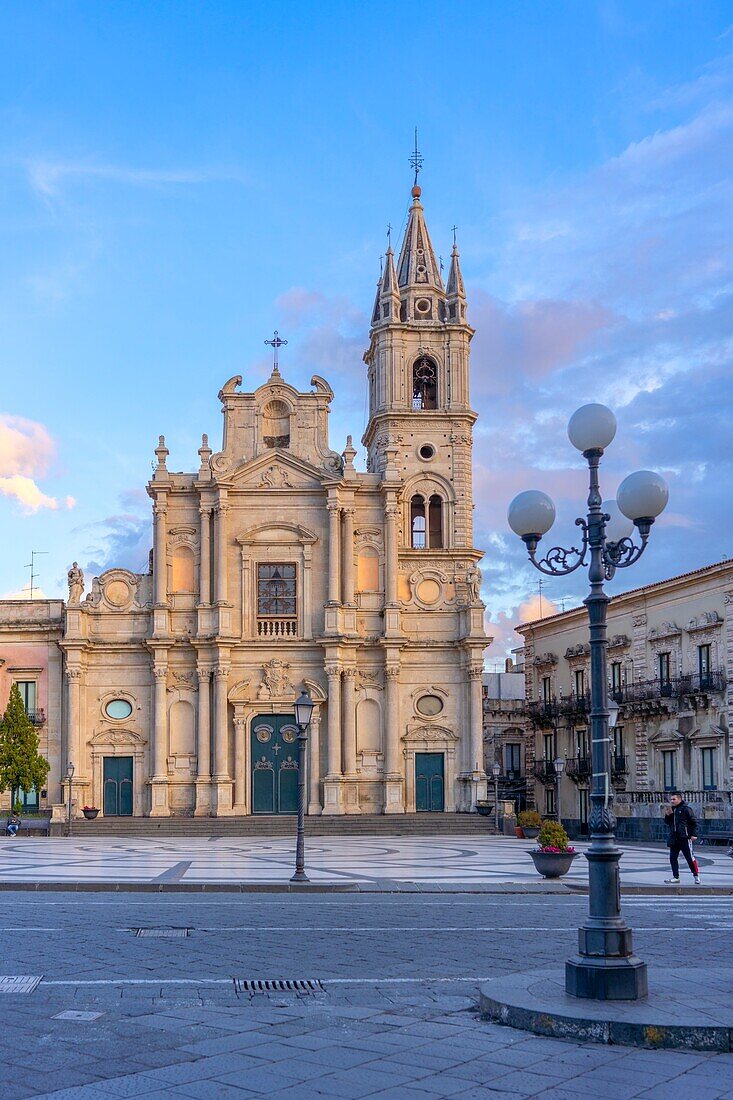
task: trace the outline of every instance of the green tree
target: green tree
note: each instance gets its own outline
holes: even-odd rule
[[[13,805],[20,791],[28,792],[34,787],[39,790],[44,786],[51,766],[39,753],[39,737],[26,712],[17,684],[12,684],[8,703],[0,724],[0,791],[11,790]]]

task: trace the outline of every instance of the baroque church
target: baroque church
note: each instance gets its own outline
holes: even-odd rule
[[[315,704],[306,753],[308,814],[410,813],[423,810],[472,812],[486,795],[482,742],[483,605],[472,523],[472,429],[478,415],[471,409],[469,387],[470,328],[456,244],[446,285],[436,258],[416,181],[399,258],[388,248],[374,303],[365,361],[370,414],[363,441],[368,457],[365,473],[355,469],[352,437],[341,455],[330,447],[327,424],[334,391],[316,374],[308,392],[299,392],[279,373],[277,333],[272,375],[252,393],[234,376],[219,391],[224,420],[222,447],[214,452],[204,435],[194,472],[172,472],[163,435],[156,450],[157,465],[147,487],[155,519],[150,573],[140,575],[116,567],[95,578],[86,596],[80,569],[72,570],[58,646],[62,652],[63,694],[51,779],[61,794],[67,759],[74,767],[74,800],[111,814],[208,816],[290,813],[296,809],[298,759],[292,702],[304,687]]]

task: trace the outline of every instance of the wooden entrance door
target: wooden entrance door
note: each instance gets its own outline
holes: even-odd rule
[[[251,733],[252,787],[252,805],[254,814],[297,814],[298,782],[298,755],[297,728],[293,715],[270,715],[258,715],[252,720]]]
[[[415,777],[416,811],[440,812],[444,811],[444,753],[415,753]]]
[[[133,812],[133,757],[105,757],[103,763],[103,811],[105,816],[131,816]]]

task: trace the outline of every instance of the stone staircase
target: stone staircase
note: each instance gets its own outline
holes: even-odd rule
[[[259,815],[242,817],[197,818],[185,817],[152,818],[148,817],[101,817],[92,821],[74,820],[73,835],[78,838],[97,837],[165,837],[202,836],[291,837],[296,833],[296,817],[288,815]],[[470,813],[422,813],[400,815],[306,816],[306,835],[342,837],[457,836],[494,835],[494,818]]]

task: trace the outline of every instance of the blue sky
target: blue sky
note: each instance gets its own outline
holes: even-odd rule
[[[202,431],[219,438],[218,388],[235,372],[253,389],[268,372],[263,341],[276,326],[290,342],[282,355],[283,374],[304,389],[315,370],[338,392],[330,427],[335,448],[364,430],[363,349],[387,223],[403,225],[411,182],[408,159],[415,123],[424,155],[423,198],[434,245],[446,257],[456,222],[475,338],[473,403],[478,410],[476,542],[486,550],[484,591],[497,660],[538,586],[505,524],[506,503],[521,487],[543,487],[558,500],[558,534],[567,533],[584,493],[584,476],[565,437],[566,418],[584,400],[601,399],[615,407],[621,427],[604,468],[608,496],[628,469],[652,466],[669,476],[673,502],[642,563],[612,583],[618,591],[730,556],[733,270],[733,2],[639,2],[345,3],[5,3],[0,11],[0,472],[0,596],[26,586],[31,549],[42,550],[40,584],[47,595],[64,594],[66,568],[75,558],[91,573],[113,564],[141,567],[150,541],[145,486],[158,433],[165,432],[174,469],[193,469]],[[578,576],[545,587],[545,606],[584,594]]]

